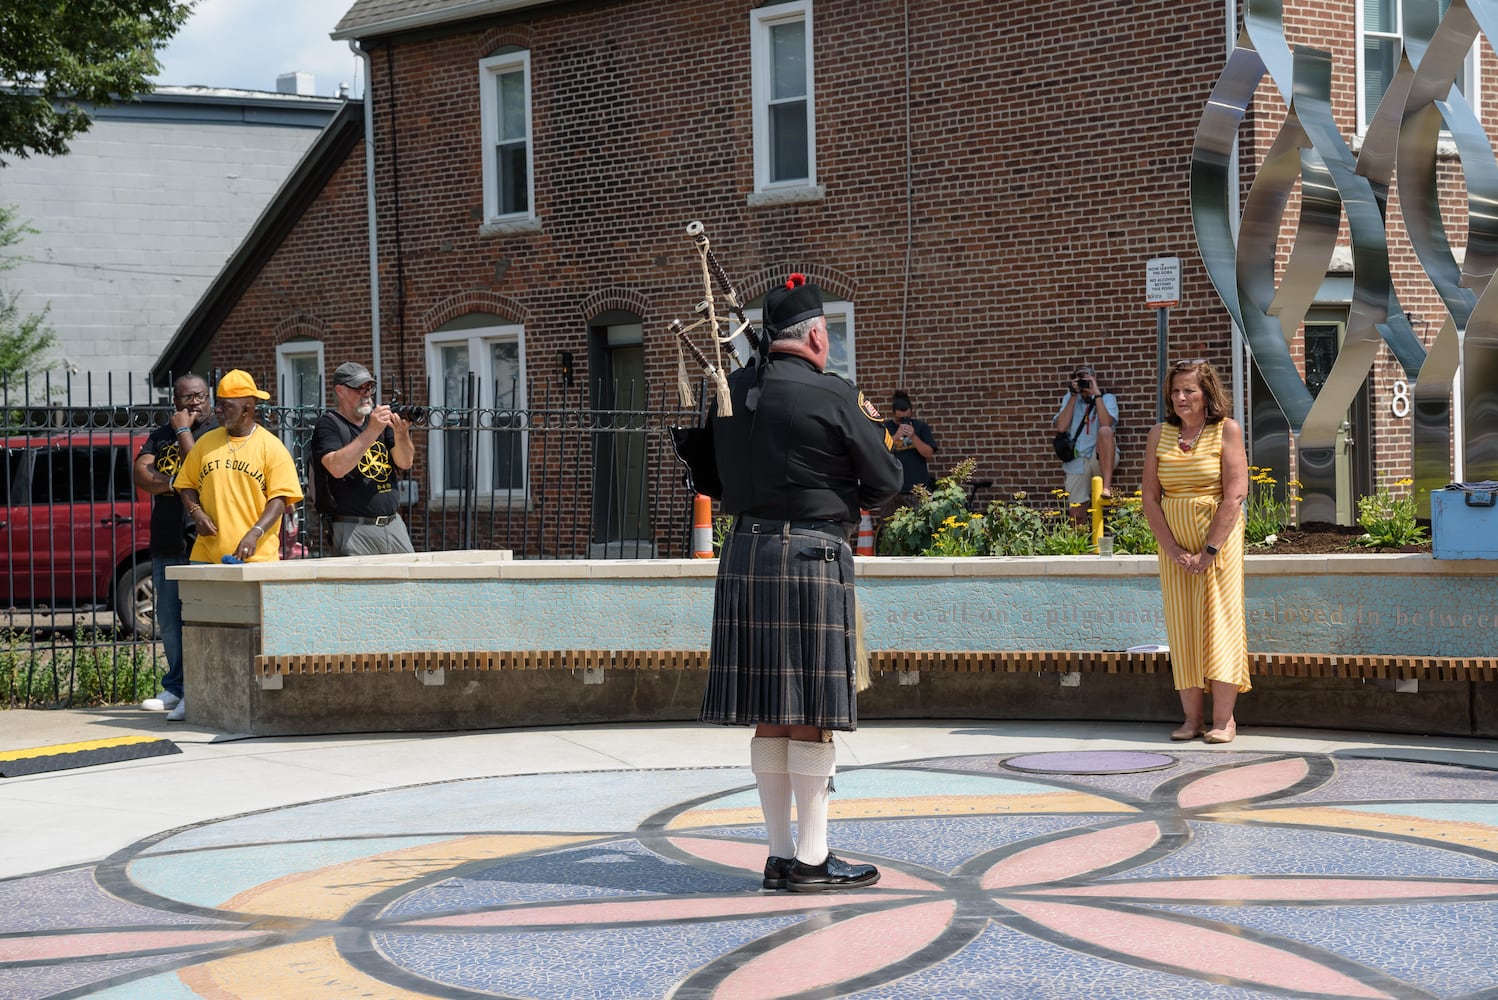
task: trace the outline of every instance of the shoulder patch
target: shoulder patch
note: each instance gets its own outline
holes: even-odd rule
[[[858,394],[858,406],[871,421],[883,423],[883,418],[873,403],[867,399],[864,393],[861,390]]]

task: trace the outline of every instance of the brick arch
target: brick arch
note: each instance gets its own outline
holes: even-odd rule
[[[320,318],[304,312],[295,312],[277,324],[273,332],[273,343],[279,345],[298,338],[308,338],[321,341],[326,339],[329,328],[328,323]]]
[[[643,322],[648,315],[649,299],[642,293],[636,290],[622,287],[608,287],[592,292],[579,303],[579,309],[585,321],[589,321],[604,312],[611,310],[626,311],[640,317]]]
[[[854,302],[858,285],[853,278],[834,268],[805,261],[797,262],[792,261],[763,269],[746,283],[744,294],[747,299],[753,299],[763,295],[771,288],[783,282],[789,273],[800,273],[807,276],[808,281],[819,286],[824,291],[824,298]]]
[[[479,36],[473,48],[475,60],[486,58],[494,54],[498,48],[508,45],[512,45],[528,50],[533,49],[532,33],[528,25],[510,25],[491,29]]]
[[[506,296],[484,290],[471,290],[453,295],[435,304],[422,315],[419,326],[423,334],[431,333],[446,322],[471,313],[491,313],[517,324],[526,324],[529,312],[519,302]]]

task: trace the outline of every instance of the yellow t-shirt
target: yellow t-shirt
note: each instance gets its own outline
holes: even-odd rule
[[[289,509],[304,498],[291,454],[275,434],[256,424],[248,437],[230,438],[225,427],[214,428],[197,441],[178,469],[173,487],[197,489],[204,509],[217,527],[216,536],[199,535],[190,556],[193,561],[219,563],[224,555],[232,554],[272,498],[283,497]],[[249,561],[270,561],[279,559],[279,531],[274,527],[265,532]]]

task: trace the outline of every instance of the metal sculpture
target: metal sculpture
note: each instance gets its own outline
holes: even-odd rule
[[[1203,113],[1193,150],[1191,180],[1192,217],[1207,274],[1244,336],[1279,414],[1255,412],[1255,444],[1275,451],[1260,423],[1277,425],[1296,437],[1303,519],[1333,520],[1335,508],[1334,449],[1344,414],[1366,381],[1379,349],[1386,344],[1416,387],[1412,406],[1417,487],[1428,491],[1450,480],[1450,392],[1458,361],[1469,385],[1494,386],[1498,363],[1498,302],[1485,306],[1487,279],[1498,266],[1498,162],[1472,110],[1453,86],[1477,33],[1498,39],[1498,0],[1454,0],[1443,19],[1435,0],[1405,0],[1405,45],[1397,73],[1384,94],[1355,160],[1331,113],[1331,55],[1286,44],[1280,0],[1249,0],[1242,31]],[[1348,224],[1353,266],[1353,292],[1343,344],[1325,382],[1314,393],[1295,365],[1290,348],[1327,273],[1343,217]],[[1418,259],[1440,294],[1450,316],[1427,353],[1399,302],[1391,280],[1387,239],[1389,190],[1396,166],[1401,208]],[[1231,208],[1232,158],[1242,120],[1266,73],[1285,101],[1285,118],[1235,219]],[[1435,181],[1437,148],[1444,127],[1461,155],[1469,192],[1470,237],[1464,264],[1458,267],[1442,226]],[[1465,426],[1484,430],[1466,438],[1468,466],[1498,467],[1498,397],[1489,390],[1466,394]],[[1298,181],[1301,197],[1293,248],[1276,287],[1276,256],[1285,207]]]

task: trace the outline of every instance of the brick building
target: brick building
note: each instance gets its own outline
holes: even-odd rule
[[[742,0],[356,0],[333,35],[358,41],[369,59],[367,101],[377,239],[369,239],[365,143],[328,144],[274,224],[249,241],[162,357],[156,370],[239,366],[277,375],[293,396],[347,358],[369,362],[386,381],[415,380],[435,405],[456,402],[474,372],[481,405],[520,408],[570,375],[595,404],[609,405],[609,385],[674,386],[677,348],[666,324],[690,316],[703,291],[685,223],[702,220],[725,269],[754,303],[785,272],[803,270],[827,292],[842,366],[877,403],[904,388],[939,435],[939,471],[970,455],[997,492],[1043,493],[1059,483],[1048,430],[1071,365],[1090,360],[1122,404],[1120,486],[1138,485],[1142,445],[1157,410],[1156,313],[1145,306],[1145,262],[1166,254],[1182,258],[1182,304],[1170,312],[1169,356],[1206,357],[1234,372],[1231,324],[1197,257],[1188,186],[1193,135],[1238,27],[1232,0],[1181,0],[1177,3],[801,0],[757,6]],[[1357,135],[1360,15],[1381,0],[1288,0],[1286,39],[1333,49],[1349,139]],[[1267,81],[1241,132],[1243,191],[1276,129],[1279,95]],[[1408,459],[1408,430],[1380,416],[1364,434],[1362,483]],[[508,505],[529,504],[524,451],[518,469],[493,456],[479,474]],[[418,474],[433,502],[444,495],[444,447],[435,431],[419,451]],[[1410,311],[1435,310],[1406,247],[1395,265]],[[1348,302],[1334,272],[1316,313],[1334,341]],[[1386,393],[1394,371],[1381,358],[1370,395]]]

